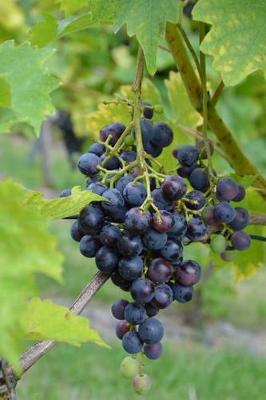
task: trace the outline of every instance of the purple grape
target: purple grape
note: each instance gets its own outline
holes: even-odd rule
[[[172,214],[171,214],[167,211],[163,210],[160,214],[160,217],[155,214],[154,214],[152,219],[151,222],[151,226],[157,231],[161,233],[164,233],[170,231],[174,224],[174,220]]]
[[[146,315],[145,309],[142,305],[135,303],[128,303],[130,304],[126,305],[124,312],[125,318],[130,324],[134,324],[134,325],[142,323],[145,319],[145,315]]]
[[[155,360],[159,358],[160,358],[162,351],[162,346],[161,342],[151,344],[145,343],[143,349],[144,353],[148,359]]]
[[[176,277],[176,281],[180,284],[184,286],[191,286],[197,283],[200,279],[201,272],[201,268],[199,264],[197,262],[190,260],[185,260],[180,266],[176,268],[175,273]]]
[[[167,200],[171,201],[175,201],[180,199],[185,195],[187,188],[185,181],[180,177],[178,176],[167,176],[161,186],[163,193],[163,194]]]
[[[141,340],[145,343],[152,344],[159,342],[162,339],[164,332],[163,326],[159,320],[155,318],[148,318],[140,325],[139,330],[139,336]]]
[[[143,250],[143,246],[141,238],[138,236],[130,237],[126,235],[122,235],[119,239],[117,243],[117,247],[120,254],[124,257],[128,258],[141,254]]]
[[[99,208],[99,206],[90,205],[90,206],[85,207],[81,212],[79,216],[78,222],[81,230],[87,233],[95,234],[97,232],[101,229],[104,221],[104,215],[103,211]]]
[[[122,340],[123,336],[130,330],[130,324],[125,320],[121,321],[120,320],[116,326],[116,336],[120,339]]]
[[[209,186],[209,179],[208,172],[206,168],[202,168],[198,167],[198,168],[193,169],[189,177],[189,182],[190,180],[191,185],[194,189],[199,190],[202,192],[206,192],[208,190]]]
[[[124,207],[125,202],[120,192],[116,189],[106,189],[108,190],[104,191],[102,195],[108,200],[102,203],[102,207],[109,215]]]
[[[128,175],[125,175],[118,180],[116,184],[116,189],[119,190],[120,193],[123,193],[123,191],[128,183],[132,182],[134,179],[135,178],[131,175],[127,174]]]
[[[191,286],[185,286],[178,283],[174,283],[176,284],[172,284],[171,287],[173,292],[174,300],[179,301],[177,302],[184,303],[188,302],[192,299],[193,293],[193,287]]]
[[[122,167],[122,165],[119,159],[115,156],[113,156],[109,158],[105,159],[105,155],[104,154],[101,158],[101,161],[104,168],[111,171],[114,170],[116,170]]]
[[[230,201],[234,199],[238,194],[239,193],[238,184],[230,178],[223,178],[219,180],[219,181],[216,188],[216,196],[219,201]]]
[[[135,331],[129,331],[124,335],[122,339],[122,343],[124,350],[130,354],[135,354],[141,351],[143,345],[138,335]]]
[[[96,254],[98,250],[101,246],[101,244],[98,240],[94,239],[91,235],[84,235],[80,241],[80,252],[83,256],[91,258],[91,257],[95,257]]]
[[[229,225],[233,230],[237,231],[241,230],[247,226],[249,219],[249,215],[247,210],[243,208],[239,207],[236,207],[235,209],[236,213],[235,217],[229,224]]]
[[[132,282],[131,290],[131,294],[134,300],[138,303],[139,303],[143,304],[148,303],[152,300],[153,296],[154,288],[153,284],[150,279],[144,278],[138,278]]]
[[[132,234],[143,234],[149,227],[151,219],[151,215],[150,212],[143,212],[138,208],[131,208],[126,214],[124,224],[125,229],[131,233]]]
[[[207,225],[214,226],[219,226],[219,221],[218,223],[214,216],[214,206],[209,205],[203,210],[201,215],[203,220]]]
[[[122,259],[119,261],[118,268],[120,275],[125,279],[131,281],[136,279],[136,278],[140,277],[143,271],[143,261],[141,257],[140,256],[136,256],[128,259]]]
[[[148,119],[152,119],[153,118],[154,110],[151,104],[152,103],[147,102],[143,102],[143,113],[144,117]]]
[[[235,210],[230,204],[224,201],[214,207],[214,216],[217,222],[224,223],[228,224],[228,223],[232,222],[236,215],[236,211]]]
[[[92,153],[98,156],[98,157],[102,156],[105,152],[106,150],[105,145],[104,145],[100,143],[93,143],[89,148],[88,153]]]
[[[108,225],[104,225],[100,233],[99,238],[103,245],[110,247],[116,247],[119,239],[122,237],[122,234],[120,230],[117,226],[110,224],[106,224]]]
[[[136,160],[137,156],[137,155],[136,151],[131,150],[129,151],[125,151],[121,153],[121,157],[126,163],[130,163]]]
[[[100,182],[92,182],[88,184],[86,188],[94,193],[99,194],[97,195],[102,195],[105,190],[107,190],[107,186],[104,184]]]
[[[147,249],[154,250],[160,250],[166,244],[167,240],[167,234],[165,233],[160,233],[153,229],[149,229],[144,235],[143,238],[143,242]]]
[[[145,303],[145,307],[146,313],[148,317],[152,317],[158,314],[159,310],[160,309],[151,303],[147,303],[146,305]]]
[[[152,143],[160,148],[169,146],[172,143],[173,139],[173,132],[169,125],[168,125],[163,122],[158,122],[160,123],[155,124],[153,128],[153,132],[154,132],[152,137],[151,140]]]
[[[173,268],[172,264],[168,261],[163,259],[164,258],[156,258],[154,259],[153,259],[148,269],[148,275],[151,280],[155,283],[163,283],[167,282],[171,279],[173,272]]]
[[[168,201],[163,194],[162,189],[154,189],[151,194],[154,204],[161,210],[172,211],[173,209],[173,202]]]
[[[163,283],[165,284],[161,284],[156,287],[154,293],[154,297],[152,301],[152,304],[156,305],[159,309],[163,309],[166,308],[172,303],[173,299],[173,293],[171,287],[167,284]]]
[[[238,193],[232,200],[236,202],[242,201],[245,197],[246,193],[245,189],[242,185],[238,184]]]
[[[185,219],[184,215],[181,214],[177,212],[173,214],[174,224],[170,231],[171,237],[173,233],[175,235],[178,237],[178,236],[182,236],[186,233],[187,227],[186,219]]]
[[[183,249],[182,245],[172,240],[167,240],[166,244],[165,245],[160,251],[161,254],[163,258],[169,261],[175,261],[179,260],[182,255],[183,251]]]
[[[246,232],[242,231],[238,231],[234,233],[233,234],[230,239],[232,244],[233,248],[237,250],[245,250],[250,247],[251,241],[250,237]]]
[[[121,299],[117,301],[112,305],[111,310],[112,314],[116,319],[120,320],[124,320],[125,318],[125,308],[129,303],[127,300]]]
[[[100,271],[107,273],[112,273],[117,268],[119,259],[118,255],[111,249],[106,246],[102,246],[97,252],[95,257],[95,261],[97,266]]]
[[[123,195],[126,201],[129,205],[134,207],[142,205],[142,204],[146,198],[147,194],[146,188],[145,187],[142,183],[138,182],[134,184],[130,182],[131,183],[128,183],[123,191]]]
[[[206,226],[201,218],[197,217],[192,217],[188,222],[186,234],[187,238],[191,240],[192,241],[197,241],[202,240],[207,233],[207,229]]]
[[[198,151],[195,146],[188,145],[180,148],[177,151],[176,157],[181,165],[184,166],[189,167],[196,163],[198,159],[199,155]]]
[[[177,169],[177,173],[180,177],[185,178],[189,178],[189,177],[192,172],[197,166],[197,164],[192,164],[192,165],[188,167],[189,166],[181,166]]]
[[[81,156],[78,162],[78,167],[81,173],[87,176],[92,177],[96,175],[98,171],[97,167],[100,162],[100,158],[96,155],[92,153],[86,153]]]
[[[120,288],[125,291],[129,291],[131,287],[131,281],[126,280],[126,279],[121,276],[118,271],[114,271],[111,276],[111,279],[114,285],[118,286]]]
[[[108,125],[101,129],[100,132],[100,140],[104,142],[106,141],[109,136],[111,136],[111,139],[109,143],[112,146],[114,146],[124,131],[126,127],[123,124],[119,123],[114,123],[109,125]]]
[[[78,221],[76,221],[72,224],[70,233],[72,238],[72,239],[78,242],[80,242],[81,238],[85,235],[84,234],[81,230],[79,226],[79,225]]]
[[[200,210],[205,205],[206,201],[205,197],[201,191],[197,190],[194,190],[190,192],[184,197],[190,202],[186,202],[186,206],[188,209],[195,210]]]

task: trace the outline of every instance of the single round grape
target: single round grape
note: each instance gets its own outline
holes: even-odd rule
[[[220,234],[221,235],[216,235],[211,238],[210,245],[211,249],[216,253],[220,254],[220,253],[224,252],[227,246],[227,242],[224,236]]]
[[[177,176],[167,176],[162,184],[161,188],[166,199],[170,201],[175,201],[180,199],[185,195],[187,188],[185,181],[181,177]]]
[[[163,309],[166,308],[172,303],[173,299],[173,293],[171,287],[167,284],[159,284],[155,289],[154,293],[154,297],[152,301],[152,303],[156,305],[159,309]]]
[[[142,276],[141,275],[143,271],[143,260],[140,256],[136,256],[131,258],[127,259],[124,258],[120,260],[118,266],[118,270],[120,274],[124,279],[129,280],[129,281],[134,280],[140,276]]]
[[[116,170],[122,167],[122,165],[119,159],[115,156],[113,156],[109,158],[105,158],[105,155],[103,155],[102,157],[101,155],[101,160],[102,166],[106,169],[111,171]]]
[[[104,211],[110,214],[117,211],[119,209],[123,208],[125,203],[123,197],[120,192],[116,189],[107,189],[107,190],[103,192],[102,196],[106,198],[107,201],[102,202],[102,207]]]
[[[122,344],[125,351],[130,354],[135,354],[141,351],[143,345],[139,337],[137,332],[133,331],[129,331],[123,336],[122,340]]]
[[[142,305],[135,303],[129,303],[125,308],[124,312],[125,320],[132,324],[136,325],[137,324],[141,324],[145,319],[146,314],[145,309]]]
[[[158,146],[150,141],[149,142],[148,141],[144,147],[145,151],[149,154],[155,158],[159,156],[162,152],[163,148]]]
[[[131,208],[126,214],[124,224],[125,229],[132,234],[143,234],[149,227],[151,219],[151,215],[150,212],[143,212],[138,208]]]
[[[175,273],[177,282],[184,286],[190,286],[194,285],[199,282],[201,274],[201,268],[199,264],[195,261],[189,260],[185,260],[180,266],[176,268]]]
[[[175,234],[177,237],[182,236],[186,233],[187,227],[186,219],[185,219],[184,215],[177,212],[176,212],[173,214],[174,224],[170,231],[171,234]]]
[[[125,151],[121,153],[121,157],[126,163],[130,163],[136,160],[137,156],[137,155],[136,151],[131,150],[129,151]]]
[[[162,248],[163,248],[167,241],[167,234],[165,233],[160,233],[153,229],[148,229],[146,233],[144,234],[143,238],[143,242],[146,247],[151,250],[159,250]]]
[[[120,372],[123,377],[128,378],[132,378],[138,373],[139,369],[139,361],[135,358],[128,356],[122,360],[122,361],[120,365]]]
[[[225,251],[220,254],[220,255],[222,259],[223,260],[227,262],[233,261],[234,260],[236,256],[236,252],[232,251]]]
[[[233,247],[237,250],[245,250],[250,247],[251,241],[250,237],[246,232],[242,231],[238,231],[234,233],[233,234],[230,239]]]
[[[138,278],[132,282],[131,290],[131,294],[134,300],[138,303],[143,304],[148,303],[152,300],[154,291],[154,286],[151,280],[150,280],[146,278]]]
[[[235,218],[236,214],[236,212],[234,208],[228,203],[224,201],[215,206],[214,209],[214,218],[215,218],[217,222],[224,223],[228,224],[229,223]]]
[[[187,208],[193,210],[198,210],[202,209],[206,202],[206,201],[205,197],[201,191],[197,190],[194,190],[190,192],[185,196],[185,199],[190,200],[185,203]]]
[[[186,286],[182,285],[179,283],[175,283],[171,285],[171,288],[173,292],[174,300],[175,300],[181,303],[185,303],[191,301],[193,294],[193,286]]]
[[[117,242],[117,247],[120,254],[124,257],[128,258],[141,254],[143,250],[143,244],[141,238],[137,236],[130,237],[126,235],[122,235]]]
[[[88,152],[89,153],[93,153],[99,157],[103,155],[104,154],[106,150],[105,145],[104,145],[100,143],[94,143],[89,147]]]
[[[242,201],[245,197],[246,193],[245,189],[242,185],[238,184],[237,183],[238,189],[238,193],[232,200],[236,202]]]
[[[106,224],[108,225],[104,225],[100,233],[99,238],[102,244],[109,247],[116,247],[117,245],[118,240],[122,237],[122,234],[120,230],[117,226],[110,224]]]
[[[112,315],[117,319],[120,320],[124,320],[125,318],[125,308],[129,303],[128,301],[124,299],[120,299],[114,303],[113,304],[111,308]]]
[[[219,224],[215,218],[214,215],[214,206],[209,205],[202,211],[201,216],[206,225],[213,226],[218,226]]]
[[[157,216],[157,214],[154,214],[152,219],[151,222],[151,226],[157,231],[161,233],[164,233],[170,231],[174,224],[174,220],[172,216],[172,214],[167,211],[164,210],[160,212],[160,216]]]
[[[161,147],[166,147],[170,145],[172,143],[173,139],[173,132],[169,125],[168,125],[163,122],[159,122],[154,125],[153,129],[154,133],[151,139],[151,142],[155,145]]]
[[[72,192],[71,193],[71,189],[64,189],[59,195],[60,198],[63,198],[71,196]]]
[[[126,175],[125,175],[118,180],[116,184],[116,188],[122,195],[124,188],[125,190],[126,185],[134,180],[134,177],[132,175],[128,174]]]
[[[118,271],[114,271],[111,276],[111,279],[114,285],[118,286],[120,288],[125,291],[129,291],[131,287],[131,281],[126,280],[126,279],[121,276]]]
[[[207,233],[207,229],[206,226],[201,218],[197,217],[192,217],[188,222],[187,228],[186,235],[191,241],[197,241],[202,240]]]
[[[119,259],[118,255],[111,249],[106,246],[102,246],[97,252],[95,257],[95,261],[97,266],[100,271],[107,273],[112,273],[117,267]]]
[[[162,189],[154,189],[151,194],[154,204],[161,210],[172,211],[173,209],[173,202],[170,201],[166,199],[163,193]]]
[[[236,214],[234,218],[229,224],[229,225],[233,230],[238,231],[243,229],[247,226],[249,219],[249,215],[247,210],[241,207],[237,207],[235,208]]]
[[[78,242],[80,242],[81,238],[85,235],[84,234],[80,228],[79,225],[78,221],[76,221],[72,224],[70,233],[72,238],[72,239]]]
[[[108,125],[101,129],[100,132],[100,140],[104,142],[106,141],[109,136],[111,136],[109,143],[112,146],[114,146],[124,131],[126,127],[123,124],[119,123],[115,123]]]
[[[97,195],[102,195],[104,191],[108,189],[106,185],[100,182],[90,182],[92,183],[88,184],[86,188],[94,193],[99,194]]]
[[[185,178],[189,178],[189,177],[192,172],[197,166],[197,164],[195,163],[188,167],[189,166],[181,166],[177,169],[177,173],[180,177]]]
[[[100,162],[100,158],[96,155],[92,153],[86,153],[81,156],[78,162],[78,167],[81,173],[87,176],[92,177],[96,175],[98,171],[97,167]]]
[[[142,204],[146,198],[147,194],[146,188],[145,187],[142,183],[138,182],[134,184],[130,182],[126,186],[123,192],[123,195],[126,201],[129,205],[134,207],[142,205]]]
[[[238,184],[230,178],[221,178],[217,184],[216,189],[216,196],[219,201],[230,201],[234,199],[237,195],[239,191],[238,188]]]
[[[154,114],[154,110],[151,104],[152,103],[147,102],[143,102],[143,113],[144,117],[148,119],[152,119]]]
[[[152,383],[151,384],[151,379],[148,375],[144,374],[137,374],[133,379],[133,387],[136,393],[142,395],[146,393],[150,390]]]
[[[146,313],[148,317],[152,317],[158,314],[159,310],[160,309],[153,304],[151,303],[146,303],[145,306]]]
[[[100,206],[93,205],[89,205],[82,210],[79,216],[78,222],[81,230],[87,233],[95,234],[97,232],[101,229],[104,222],[104,215],[103,211],[98,207]]]
[[[119,321],[116,326],[116,336],[121,340],[126,333],[130,330],[130,324],[125,320],[121,321]]]
[[[205,168],[198,167],[198,168],[193,169],[189,177],[189,182],[190,180],[191,185],[194,189],[199,190],[203,192],[205,192],[208,190],[209,186],[209,179],[208,170]]]
[[[145,343],[143,347],[144,355],[145,353],[146,357],[152,360],[156,360],[156,359],[160,358],[162,351],[162,346],[161,342],[151,344]]]
[[[141,324],[138,331],[140,339],[145,343],[151,344],[159,342],[162,339],[164,332],[163,326],[159,320],[155,318],[148,318],[142,323]]]
[[[176,242],[172,240],[167,240],[167,241],[164,247],[160,250],[160,254],[161,254],[163,258],[169,261],[177,261],[181,257],[183,252],[183,248],[181,244]]]
[[[174,270],[172,264],[168,261],[162,258],[157,258],[153,259],[148,269],[148,276],[151,280],[152,282],[157,283],[163,283],[168,282],[171,278]]]
[[[189,167],[196,163],[198,159],[199,155],[198,151],[195,146],[189,145],[185,146],[184,146],[178,149],[177,152],[176,156],[179,162],[182,166],[186,166]]]
[[[95,256],[98,250],[101,246],[101,244],[98,240],[94,239],[91,235],[86,235],[82,237],[80,241],[80,252],[83,256],[91,258]]]

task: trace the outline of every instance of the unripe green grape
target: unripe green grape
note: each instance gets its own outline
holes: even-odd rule
[[[222,235],[216,235],[211,238],[210,245],[211,249],[216,253],[220,253],[219,254],[225,251],[227,244],[227,242],[224,236]]]
[[[151,387],[151,379],[148,375],[144,374],[140,375],[140,373],[133,378],[133,386],[136,393],[141,395],[149,391]]]
[[[221,258],[225,261],[229,262],[234,260],[236,256],[236,252],[234,251],[225,251],[221,253]]]
[[[131,378],[135,376],[138,373],[139,369],[139,363],[137,359],[130,356],[126,356],[122,361],[120,365],[120,371],[122,375],[123,376],[127,378]]]
[[[135,142],[135,140],[133,136],[132,135],[128,135],[125,139],[125,144],[129,146],[133,145]]]

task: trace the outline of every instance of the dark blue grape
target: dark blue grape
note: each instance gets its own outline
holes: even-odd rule
[[[233,248],[240,251],[245,250],[250,247],[251,241],[250,237],[246,232],[242,231],[238,231],[234,233],[233,234],[230,239],[232,244]]]
[[[177,212],[173,214],[173,216],[174,224],[170,231],[171,236],[173,235],[171,234],[178,236],[176,237],[182,236],[186,233],[187,227],[186,219],[185,219],[184,215],[181,214]]]
[[[143,345],[138,335],[135,331],[130,331],[126,333],[125,333],[122,339],[122,344],[125,351],[130,354],[135,354],[141,351]]]
[[[122,235],[119,239],[117,243],[117,247],[120,254],[124,257],[128,258],[141,254],[143,250],[143,246],[141,238],[137,236],[130,237],[126,235]]]
[[[103,155],[104,154],[106,149],[105,150],[105,145],[104,145],[100,143],[93,143],[89,148],[88,152],[90,153],[94,153],[95,154],[99,157]]]
[[[137,155],[136,151],[131,150],[129,151],[125,151],[121,153],[121,157],[126,163],[130,163],[136,160],[137,156]]]
[[[118,255],[111,249],[106,246],[102,246],[97,252],[95,257],[95,261],[97,266],[99,270],[103,272],[110,273],[114,272],[118,265],[119,259]]]
[[[80,241],[80,251],[82,255],[90,258],[93,257],[95,257],[96,253],[100,247],[101,245],[101,244],[98,240],[94,239],[91,235],[84,235]]]
[[[235,210],[229,203],[225,202],[222,202],[220,203],[214,207],[214,217],[217,222],[224,223],[228,224],[228,223],[232,222],[236,215],[236,211]]]
[[[159,285],[155,288],[154,295],[152,302],[154,304],[160,309],[162,309],[166,308],[172,303],[173,299],[173,293],[171,287],[167,284],[164,283]]]
[[[87,185],[87,189],[99,195],[102,195],[104,191],[108,189],[106,185],[100,182],[92,182]]]
[[[145,343],[152,344],[159,342],[162,339],[164,332],[163,326],[159,320],[155,318],[148,318],[140,325],[139,330],[139,336],[141,340]]]
[[[178,176],[167,176],[161,186],[165,198],[170,201],[175,201],[180,199],[185,195],[187,188],[185,181],[180,177]]]
[[[151,215],[150,212],[143,212],[138,208],[131,208],[126,214],[124,224],[125,229],[132,234],[143,234],[149,227],[151,219]]]
[[[160,215],[154,214],[151,221],[151,226],[157,231],[161,233],[164,233],[170,231],[174,224],[174,222],[172,214],[167,211],[164,210],[160,212]]]
[[[166,244],[167,240],[167,234],[165,233],[160,233],[153,229],[148,229],[144,235],[143,238],[143,242],[147,249],[154,250],[159,250]]]
[[[202,192],[206,192],[208,189],[210,185],[209,182],[208,170],[206,168],[202,168],[198,167],[198,168],[193,169],[189,177],[189,182],[190,180],[191,185],[194,189],[199,190]]]
[[[132,282],[131,290],[131,294],[134,300],[138,303],[139,303],[143,304],[148,303],[152,300],[153,296],[154,288],[153,284],[150,279],[144,278],[138,278]]]
[[[115,156],[113,156],[109,158],[105,159],[105,156],[102,156],[102,164],[104,168],[111,171],[114,170],[118,169],[122,167],[122,165],[119,159]]]
[[[60,198],[62,198],[71,196],[72,192],[71,194],[71,189],[64,189],[59,195]]]
[[[121,290],[125,291],[129,291],[131,287],[131,281],[126,280],[126,279],[121,276],[118,271],[114,271],[111,276],[111,279],[114,285],[118,286]]]
[[[152,360],[156,360],[156,359],[160,358],[162,351],[162,346],[161,342],[151,344],[145,343],[143,347],[144,355],[145,353],[146,357]]]
[[[206,226],[201,218],[197,217],[192,217],[188,222],[186,234],[187,238],[191,240],[192,241],[198,241],[204,238],[204,237],[207,233],[207,229]]]
[[[146,315],[145,309],[142,305],[135,303],[129,303],[125,308],[124,314],[125,316],[125,320],[126,320],[130,323],[135,325],[138,324],[142,323],[145,319],[145,315]]]
[[[238,193],[232,200],[236,202],[242,201],[245,197],[246,192],[244,187],[242,185],[238,184],[237,183],[238,189]]]
[[[123,124],[119,123],[114,123],[109,125],[108,125],[101,129],[100,132],[100,140],[104,142],[106,141],[109,136],[111,136],[111,140],[109,141],[109,145],[114,146],[122,134],[126,127]]]
[[[126,186],[123,192],[123,195],[126,201],[129,205],[134,207],[142,205],[142,204],[146,198],[147,194],[146,188],[145,187],[142,183],[138,182],[134,184],[130,182]]]
[[[146,313],[148,317],[152,317],[158,314],[159,310],[159,308],[155,306],[155,305],[151,303],[147,303],[146,305],[145,303],[145,307]]]
[[[111,214],[119,209],[123,208],[125,204],[124,200],[120,192],[116,189],[107,189],[107,190],[103,192],[102,196],[106,198],[108,200],[103,202],[102,203],[102,207],[106,213],[107,212],[109,215]]]
[[[89,233],[94,234],[100,230],[103,224],[104,220],[104,213],[98,206],[92,205],[89,206],[85,207],[81,212],[79,216],[79,225],[82,231],[86,232],[84,233]]]
[[[239,207],[237,207],[235,208],[236,214],[234,218],[229,224],[229,225],[233,230],[237,231],[241,230],[247,226],[249,219],[249,215],[247,210],[243,208]]]
[[[184,197],[189,201],[185,203],[187,208],[193,210],[200,210],[205,205],[206,201],[205,197],[201,191],[197,190],[194,190],[190,192]]]
[[[96,155],[92,153],[86,153],[81,156],[78,162],[78,167],[82,174],[86,175],[87,176],[92,177],[96,175],[98,171],[97,169],[98,165],[100,162],[100,158]]]
[[[158,122],[160,123],[155,124],[153,128],[153,135],[151,139],[151,142],[160,148],[169,146],[172,143],[173,139],[173,132],[169,125],[168,125],[163,122]]]
[[[123,278],[128,280],[130,281],[134,280],[140,276],[142,276],[141,275],[143,271],[143,261],[141,257],[140,256],[136,256],[128,259],[121,259],[119,263],[118,269],[120,274]]]
[[[121,299],[113,303],[113,304],[111,308],[112,315],[117,319],[120,320],[124,320],[125,318],[125,308],[129,303],[127,300]]]
[[[122,340],[123,336],[130,330],[130,325],[127,321],[123,320],[124,321],[119,321],[117,325],[116,326],[116,336],[120,339]]]
[[[217,221],[214,216],[214,206],[213,206],[210,205],[205,208],[204,209],[201,214],[203,220],[207,225],[214,226],[219,226],[220,223],[218,222]]]
[[[187,167],[189,167],[196,163],[198,159],[199,155],[198,151],[195,146],[188,145],[182,147],[177,150],[176,157],[181,165]]]
[[[181,265],[176,268],[175,273],[176,277],[176,281],[180,284],[184,286],[191,286],[197,283],[200,279],[201,273],[201,269],[200,265],[196,262],[191,260],[185,260]]]
[[[177,302],[184,303],[188,302],[192,299],[193,293],[193,287],[191,286],[185,286],[178,283],[174,283],[176,284],[172,284],[171,287],[173,292],[174,300],[179,301]]]
[[[152,103],[147,102],[143,102],[143,113],[144,117],[148,119],[152,119],[153,118],[154,110],[151,104]]]
[[[160,147],[151,142],[147,142],[145,146],[144,147],[145,151],[149,154],[155,158],[159,156],[162,152],[162,147]]]
[[[118,240],[121,238],[122,234],[120,230],[117,226],[110,224],[104,225],[100,233],[99,238],[103,245],[105,245],[109,247],[116,247],[117,245]]]
[[[163,258],[169,261],[175,261],[179,260],[182,255],[183,251],[183,249],[182,245],[172,240],[167,240],[166,244],[165,245],[160,251],[161,254]]]
[[[173,209],[173,202],[167,200],[163,194],[162,189],[154,189],[151,194],[153,200],[155,205],[161,210],[172,211]]]
[[[152,282],[157,283],[163,283],[168,282],[171,278],[174,270],[172,264],[168,261],[161,258],[156,258],[152,260],[150,265],[148,269],[148,276],[151,280]]]
[[[238,184],[230,178],[223,178],[219,180],[219,181],[216,188],[216,196],[219,201],[230,201],[234,199],[238,194],[239,193]]]
[[[72,239],[78,242],[80,242],[81,238],[85,235],[84,234],[81,230],[79,226],[79,225],[78,221],[76,221],[72,224],[70,233],[72,238]]]
[[[181,166],[177,169],[177,173],[180,177],[185,178],[189,178],[189,177],[192,172],[197,166],[197,164],[192,164],[192,165],[188,167],[189,166]]]
[[[134,179],[135,178],[131,175],[127,174],[128,175],[125,175],[118,180],[116,184],[116,189],[119,190],[120,193],[123,193],[123,191],[128,183],[132,182]]]

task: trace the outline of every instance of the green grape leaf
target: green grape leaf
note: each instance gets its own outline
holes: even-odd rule
[[[7,108],[10,106],[11,102],[11,95],[10,86],[8,82],[2,77],[0,75],[0,108]]]
[[[254,1],[246,0],[208,0],[199,0],[193,11],[193,16],[195,20],[199,20],[212,25],[211,29],[202,42],[201,49],[204,53],[212,55],[214,59],[213,65],[216,70],[221,73],[222,78],[226,86],[236,85],[246,77],[246,76],[259,69],[266,70],[266,5],[265,0],[258,0]]]
[[[113,123],[118,121],[126,125],[128,125],[131,120],[131,108],[125,103],[119,103],[113,102],[115,103],[104,104],[100,104],[97,110],[89,114],[87,120],[87,128],[90,133],[97,139],[99,134],[100,129],[106,125]]]
[[[38,45],[36,46],[42,47],[56,40],[57,34],[57,21],[55,17],[51,15],[47,14],[45,14],[43,19],[36,24],[31,30],[30,35],[30,40],[33,45]]]
[[[1,303],[0,316],[0,329],[1,333],[0,350],[0,354],[5,358],[18,370],[19,368],[19,354],[22,348],[25,331],[21,323],[21,317],[24,311],[25,305],[29,298],[36,294],[36,289],[34,279],[35,273],[40,273],[45,275],[60,282],[62,281],[62,264],[63,258],[56,248],[57,245],[56,238],[49,233],[47,227],[47,219],[42,216],[36,208],[34,204],[30,204],[27,197],[28,191],[11,180],[5,180],[0,183],[0,298]]]
[[[93,201],[100,201],[104,200],[104,197],[98,195],[88,190],[81,190],[80,187],[73,187],[71,196],[61,198],[57,198],[48,200],[43,198],[43,194],[39,192],[28,192],[26,204],[34,205],[39,211],[41,215],[48,218],[55,219],[64,218],[79,213],[81,209]]]
[[[78,11],[79,11],[88,6],[88,0],[56,0],[56,3],[59,4],[60,8],[66,15],[67,16],[69,16],[73,14]]]
[[[67,308],[61,305],[58,305],[49,300],[42,301],[40,298],[33,298],[28,304],[23,317],[27,338],[33,340],[45,340],[49,339],[76,345],[86,342],[92,342],[103,347],[110,348],[101,337],[98,332],[90,327],[90,322],[86,318],[76,315]]]
[[[46,116],[54,112],[54,108],[51,101],[50,94],[58,85],[57,79],[47,74],[46,66],[47,60],[53,55],[53,50],[46,48],[36,48],[27,43],[15,47],[13,41],[6,41],[0,45],[0,74],[10,86],[11,96],[11,101],[10,112],[15,114],[17,121],[29,123],[34,128],[37,135],[41,124]],[[11,119],[9,126],[14,122]],[[2,122],[0,119],[0,126]]]
[[[176,0],[166,0],[162,1],[152,0],[129,0],[126,2],[122,0],[117,0],[117,6],[115,22],[116,31],[125,24],[127,25],[127,31],[129,36],[135,35],[143,49],[146,61],[147,68],[150,74],[154,74],[156,70],[156,65],[157,47],[164,34],[167,21],[176,22],[178,15],[178,8]]]

